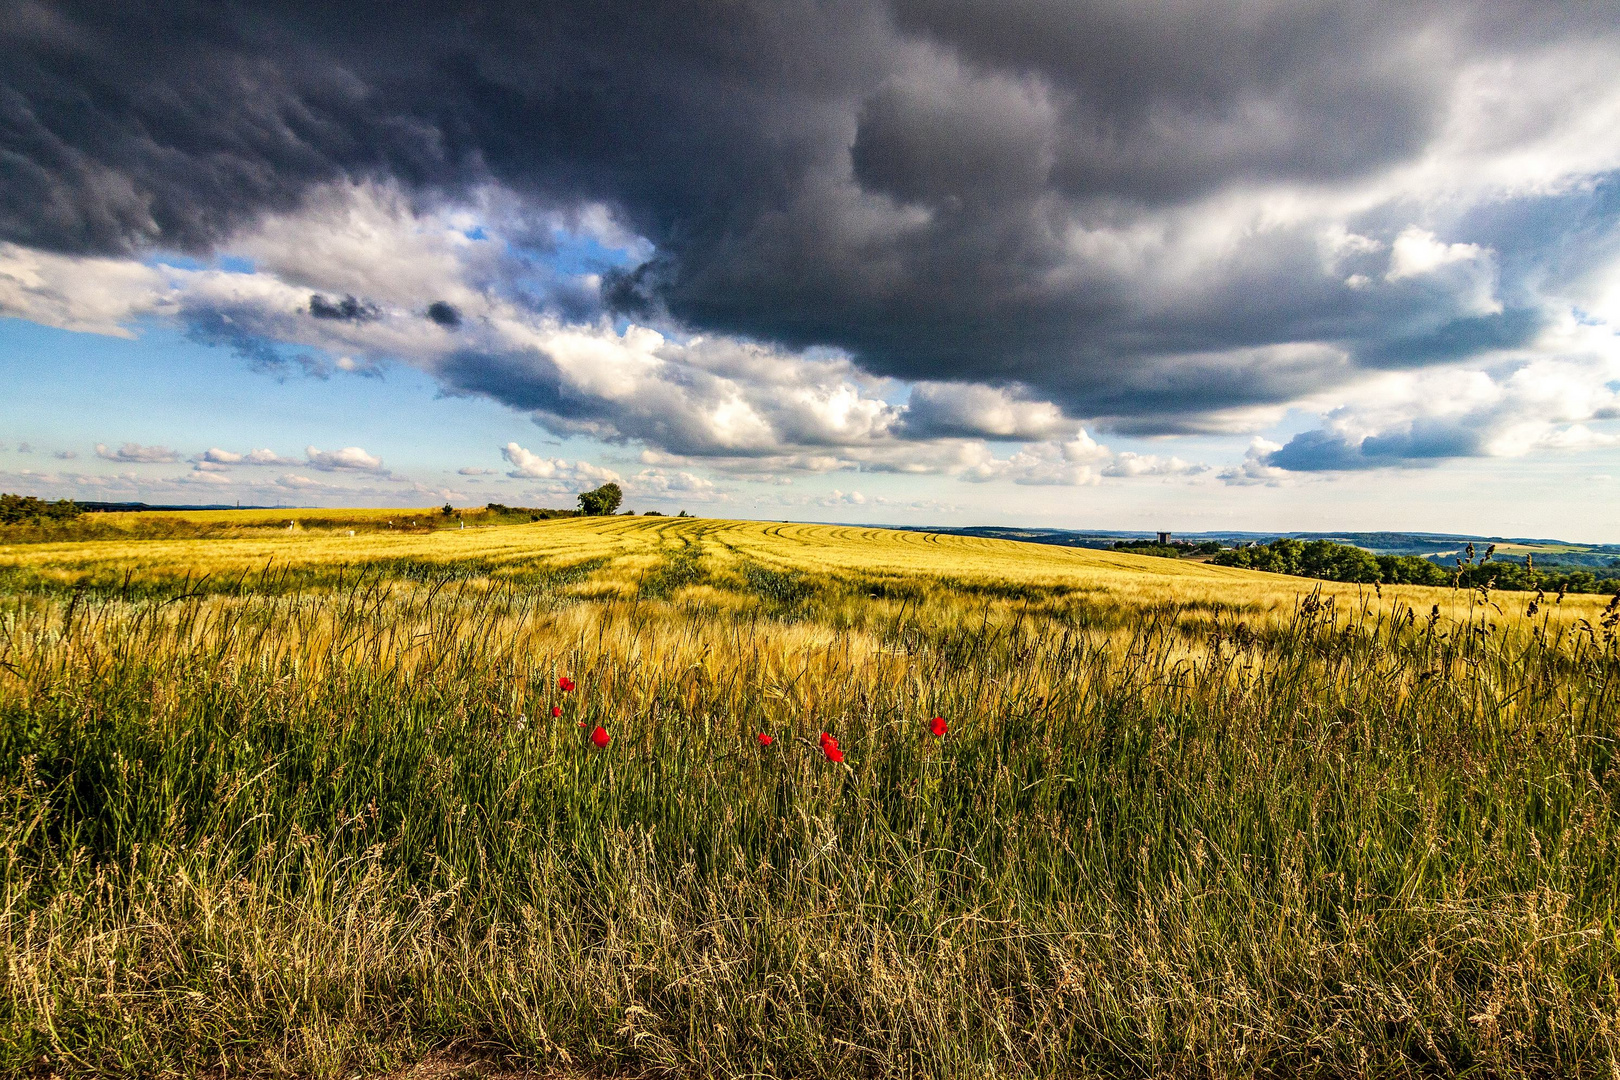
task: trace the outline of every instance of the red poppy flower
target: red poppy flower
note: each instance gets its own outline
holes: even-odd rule
[[[562,710],[560,706],[553,706],[551,710],[551,715],[555,718],[562,716]]]
[[[564,692],[570,692],[574,690],[576,685],[569,677],[563,676],[558,679],[558,686]]]
[[[590,738],[592,743],[599,748],[605,748],[611,740],[611,737],[602,726],[596,726],[592,732]]]
[[[772,736],[766,733],[760,732],[756,737],[760,746],[767,747],[773,744],[774,740]]]
[[[947,734],[948,728],[947,722],[941,717],[936,716],[932,719],[929,729],[932,734],[937,737],[943,737]]]
[[[824,754],[827,759],[834,763],[841,763],[845,760],[843,753],[835,741],[830,739],[822,744],[822,749]]]
[[[829,745],[837,747],[837,740],[827,732],[822,732],[819,737],[820,745],[824,748]]]

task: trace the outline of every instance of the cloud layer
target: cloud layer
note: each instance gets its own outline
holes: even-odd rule
[[[169,319],[275,373],[371,372],[398,360],[430,372],[452,392],[487,395],[532,415],[554,433],[645,445],[665,468],[708,460],[741,475],[862,468],[1041,483],[1204,473],[1171,454],[1085,456],[1089,430],[1141,435],[1254,432],[1301,407],[1320,422],[1220,474],[1230,480],[1606,445],[1614,418],[1614,324],[1620,320],[1620,21],[1605,5],[1239,5],[1219,12],[1179,5],[837,0],[829,4],[689,7],[482,3],[452,20],[408,8],[290,3],[158,6],[22,3],[0,30],[0,312],[71,329],[130,335],[144,318]],[[584,266],[550,256],[581,243],[607,254]],[[310,450],[312,469],[365,467]],[[205,263],[156,262],[152,252],[191,252]]]

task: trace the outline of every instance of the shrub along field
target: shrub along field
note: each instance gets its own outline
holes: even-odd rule
[[[667,519],[577,518],[461,531],[318,532],[25,544],[0,549],[0,1072],[12,1075],[367,1075],[404,1067],[433,1052],[567,1073],[881,1077],[1435,1075],[1612,1077],[1620,1067],[1620,647],[1610,598],[1326,583],[1118,553],[869,529]]]
[[[1536,569],[1533,551],[1521,551],[1516,561],[1491,561],[1498,545],[1485,546],[1476,563],[1476,545],[1468,542],[1465,554],[1453,557],[1454,566],[1448,568],[1414,555],[1376,555],[1360,547],[1323,540],[1303,541],[1281,537],[1268,544],[1216,551],[1210,561],[1217,565],[1232,566],[1341,582],[1444,586],[1467,589],[1552,593],[1613,593],[1620,590],[1620,570],[1608,567],[1595,569],[1562,567]]]

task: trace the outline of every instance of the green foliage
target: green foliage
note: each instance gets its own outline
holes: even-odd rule
[[[1374,583],[1380,581],[1382,572],[1377,558],[1361,548],[1320,540],[1306,542],[1287,538],[1280,538],[1267,545],[1246,547],[1219,553],[1211,561],[1219,565],[1234,566],[1334,581]]]
[[[1113,550],[1125,553],[1171,558],[1180,558],[1185,553],[1178,546],[1170,544],[1161,544],[1149,542],[1120,541],[1113,544]]]
[[[1341,582],[1447,586],[1476,589],[1589,593],[1604,593],[1620,587],[1620,577],[1602,570],[1537,571],[1523,563],[1459,557],[1451,569],[1417,556],[1374,556],[1361,548],[1321,540],[1306,542],[1281,537],[1271,543],[1221,552],[1212,559],[1212,563]]]
[[[1453,581],[1461,587],[1471,588],[1580,593],[1607,593],[1620,591],[1620,573],[1612,569],[1573,569],[1537,570],[1523,563],[1490,561],[1472,564],[1464,563],[1449,570],[1438,566],[1449,582]]]
[[[579,512],[575,510],[539,508],[534,507],[510,506],[492,501],[486,505],[484,519],[476,520],[475,524],[506,524],[537,521],[576,516]]]
[[[778,617],[797,617],[805,614],[808,603],[817,595],[818,588],[809,576],[803,573],[766,567],[752,561],[743,563],[740,569],[748,590],[758,597],[772,614]]]
[[[686,542],[667,550],[661,564],[643,576],[638,585],[638,594],[644,598],[657,599],[666,599],[681,588],[696,584],[706,579],[707,573],[703,566],[701,544],[697,542]]]
[[[1450,585],[1453,577],[1431,561],[1417,556],[1386,556],[1377,556],[1382,583],[1434,586]]]
[[[1163,544],[1151,541],[1121,540],[1112,545],[1113,550],[1129,553],[1172,558],[1178,558],[1197,555],[1211,555],[1223,551],[1223,546],[1217,541],[1206,541],[1195,543],[1180,541]]]
[[[71,521],[79,517],[83,512],[73,501],[63,499],[51,503],[35,497],[10,494],[0,494],[0,525],[39,524],[51,524]]]
[[[588,516],[603,516],[615,514],[622,500],[622,491],[616,483],[609,482],[593,490],[584,492],[578,496],[580,512]]]

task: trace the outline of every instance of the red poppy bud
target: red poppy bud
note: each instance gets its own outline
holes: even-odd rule
[[[564,692],[572,692],[575,688],[575,684],[569,677],[563,676],[558,679],[558,686]]]
[[[834,739],[822,745],[823,752],[826,758],[833,763],[842,763],[844,760],[844,755],[837,745]]]
[[[560,706],[553,706],[551,710],[551,715],[555,718],[562,716],[562,710]]]
[[[599,748],[605,748],[611,740],[611,736],[607,733],[603,727],[597,725],[592,732],[590,737],[593,744]]]
[[[936,716],[932,719],[929,730],[935,737],[943,737],[946,735],[948,728],[947,722],[941,717]]]
[[[759,745],[763,747],[767,747],[773,744],[774,740],[771,735],[761,732],[756,737]]]

